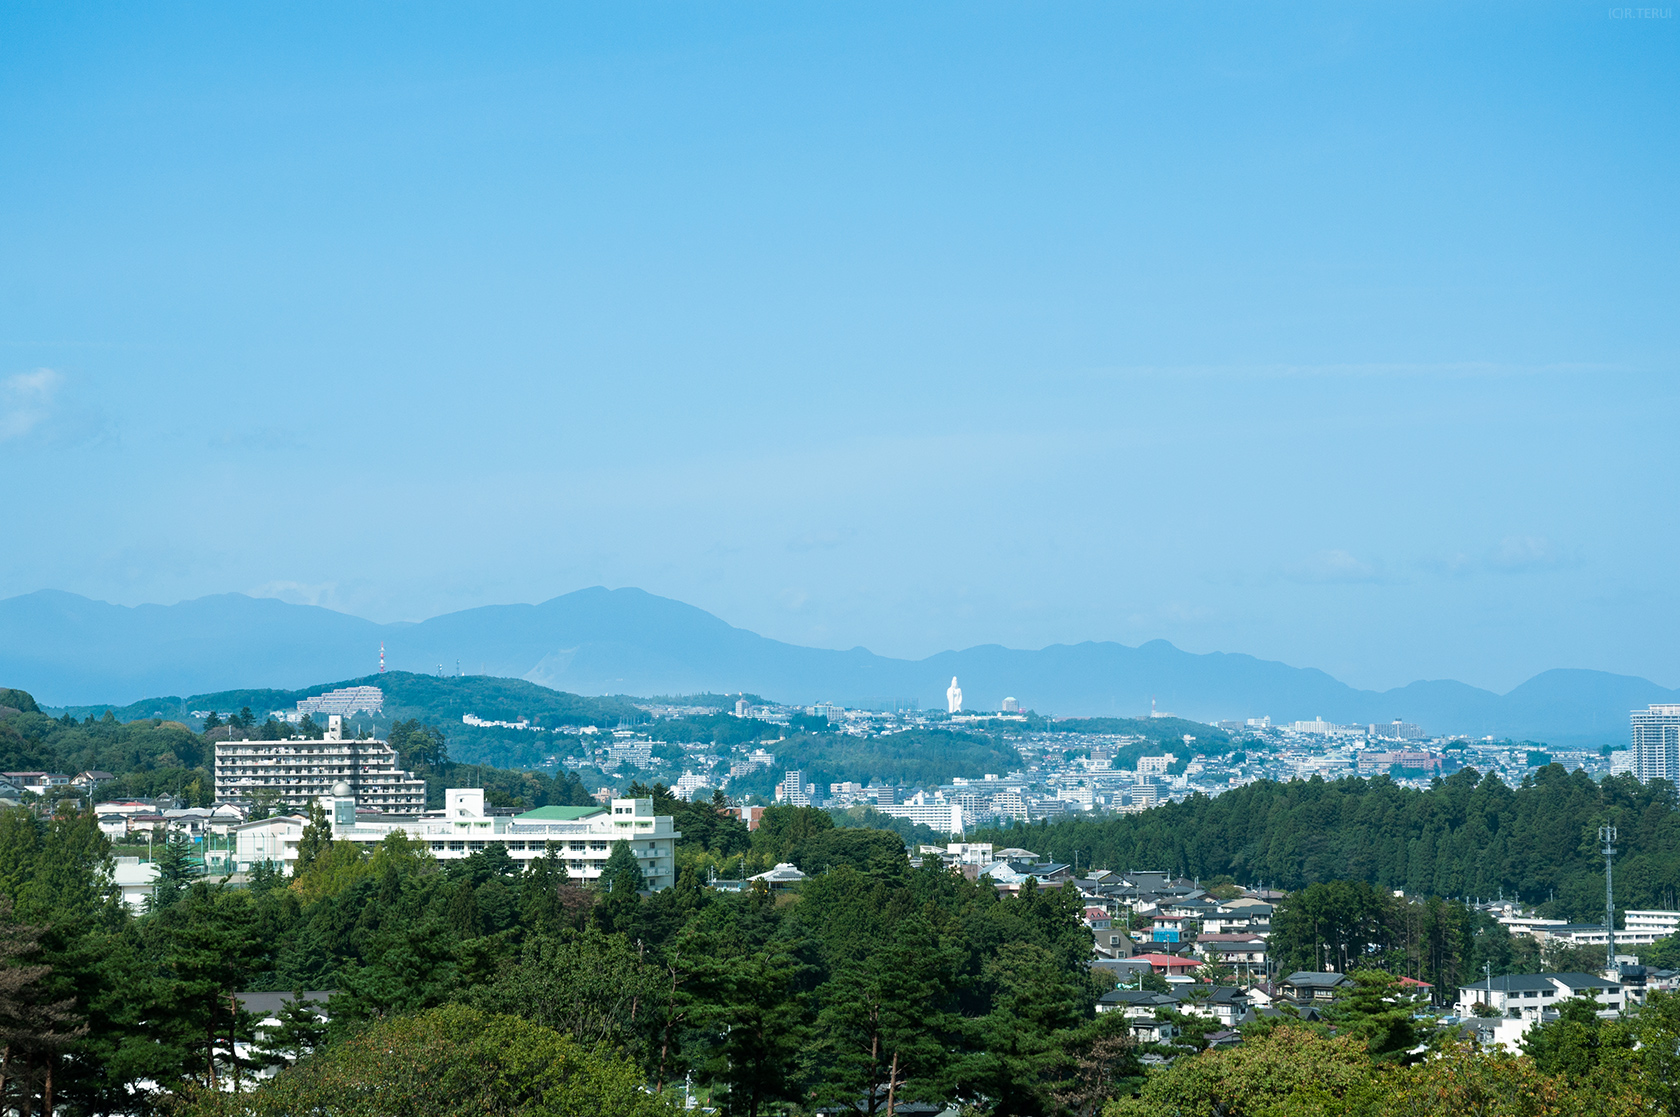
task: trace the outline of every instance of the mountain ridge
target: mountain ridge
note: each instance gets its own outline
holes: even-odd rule
[[[528,680],[550,689],[584,695],[752,692],[788,702],[912,699],[938,706],[951,676],[959,677],[971,709],[996,708],[1006,694],[1042,712],[1066,716],[1138,716],[1155,700],[1162,710],[1203,721],[1270,715],[1277,722],[1318,718],[1342,723],[1405,720],[1432,732],[1521,737],[1564,743],[1626,740],[1628,710],[1651,702],[1680,701],[1680,694],[1645,679],[1582,669],[1556,669],[1540,673],[1503,695],[1452,680],[1420,680],[1382,692],[1353,689],[1325,672],[1233,652],[1191,653],[1158,639],[1133,647],[1104,640],[1024,650],[989,644],[908,660],[879,656],[861,647],[843,650],[809,648],[760,636],[691,605],[630,588],[589,587],[539,603],[480,606],[416,622],[381,624],[323,608],[237,594],[210,595],[173,605],[119,606],[52,589],[0,600],[0,683],[31,691],[52,705],[126,704],[149,695],[216,692],[254,686],[290,690],[324,680],[368,675],[383,641],[392,666],[421,673],[462,671]]]

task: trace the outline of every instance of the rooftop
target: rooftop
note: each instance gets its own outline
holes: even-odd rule
[[[606,808],[600,805],[589,806],[543,806],[516,816],[515,821],[576,821],[605,812]]]

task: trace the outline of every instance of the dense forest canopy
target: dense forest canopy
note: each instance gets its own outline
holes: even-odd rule
[[[605,1112],[633,1078],[661,1092],[690,1079],[726,1114],[753,1114],[876,1098],[969,1098],[996,1114],[1047,1113],[1101,1040],[1124,1036],[1124,1021],[1092,1012],[1101,989],[1084,969],[1092,945],[1073,889],[1007,897],[931,862],[914,871],[896,835],[836,827],[825,811],[775,807],[756,834],[718,814],[695,852],[721,853],[745,845],[813,872],[797,895],[705,890],[691,861],[674,887],[645,897],[635,890],[636,862],[623,848],[596,889],[572,884],[559,857],[540,858],[524,871],[499,848],[441,864],[422,846],[396,835],[369,854],[312,824],[295,880],[263,873],[245,890],[171,879],[146,916],[127,915],[101,872],[108,850],[90,814],[66,813],[47,821],[20,807],[0,814],[0,942],[27,939],[28,962],[47,968],[0,1008],[0,1016],[57,1013],[55,1027],[13,1040],[11,1096],[38,1096],[50,1070],[57,1100],[71,1113],[152,1111],[177,1099],[215,1113],[215,1084],[263,1062],[299,1064],[252,1102],[265,1114],[304,1104],[396,1049],[411,1053],[386,1067],[402,1097],[415,1065],[449,1066],[454,1048],[484,1031],[518,1045],[573,1061],[594,1105],[563,1112]],[[233,1059],[230,1042],[253,1037],[253,1021],[232,998],[237,990],[331,989],[331,1028],[270,1039],[250,1058]],[[1107,1048],[1111,1082],[1139,1069],[1130,1044]]]
[[[1059,860],[1118,869],[1158,869],[1205,880],[1223,876],[1294,891],[1319,881],[1356,880],[1417,896],[1521,899],[1549,915],[1583,921],[1599,920],[1604,906],[1604,866],[1596,839],[1597,827],[1609,823],[1620,831],[1615,877],[1617,909],[1673,907],[1680,890],[1680,813],[1675,812],[1673,787],[1660,781],[1642,785],[1629,776],[1597,780],[1554,764],[1539,770],[1518,789],[1467,768],[1422,791],[1399,786],[1387,778],[1252,783],[1212,798],[1199,795],[1135,815],[1071,820],[977,833],[973,839],[1024,846]]]

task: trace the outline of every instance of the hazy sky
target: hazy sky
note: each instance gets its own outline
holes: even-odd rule
[[[554,595],[589,585],[642,586],[782,640],[911,656],[974,644],[1153,639],[1315,665],[1361,687],[1449,676],[1502,690],[1549,666],[1601,667],[1680,685],[1680,391],[1678,385],[1680,21],[1597,4],[1342,4],[1276,4],[203,5],[17,6],[0,9],[0,597],[51,587],[133,605],[235,590],[321,604],[383,621]]]

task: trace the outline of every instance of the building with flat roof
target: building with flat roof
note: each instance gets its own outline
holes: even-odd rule
[[[1646,711],[1635,710],[1630,713],[1634,774],[1643,783],[1662,779],[1680,785],[1680,704],[1651,704]]]
[[[424,845],[438,860],[458,860],[498,845],[522,866],[553,851],[575,881],[589,882],[599,878],[617,841],[627,842],[652,890],[664,889],[675,882],[674,843],[682,835],[674,830],[672,816],[654,816],[652,799],[613,799],[608,806],[547,806],[512,817],[485,813],[483,789],[447,789],[443,810],[405,814],[377,814],[357,810],[357,801],[347,785],[341,783],[320,800],[331,822],[333,840],[353,842],[370,849],[395,832]],[[265,860],[280,865],[288,875],[296,869],[297,847],[307,819],[294,815],[249,822],[235,827],[235,871],[246,871]]]
[[[389,812],[419,812],[425,809],[426,790],[424,781],[397,767],[397,755],[384,740],[344,740],[341,715],[331,715],[323,738],[268,741],[239,740],[216,743],[214,763],[215,796],[220,801],[251,800],[272,795],[289,808],[300,809],[330,793],[338,782],[348,783],[357,806]]]
[[[1620,982],[1584,973],[1543,973],[1531,975],[1509,975],[1486,979],[1461,987],[1456,1007],[1460,1016],[1472,1016],[1477,1005],[1501,1017],[1520,1018],[1531,1024],[1539,1021],[1543,1012],[1572,997],[1581,996],[1594,997],[1605,1012],[1620,1012],[1624,1006]]]

